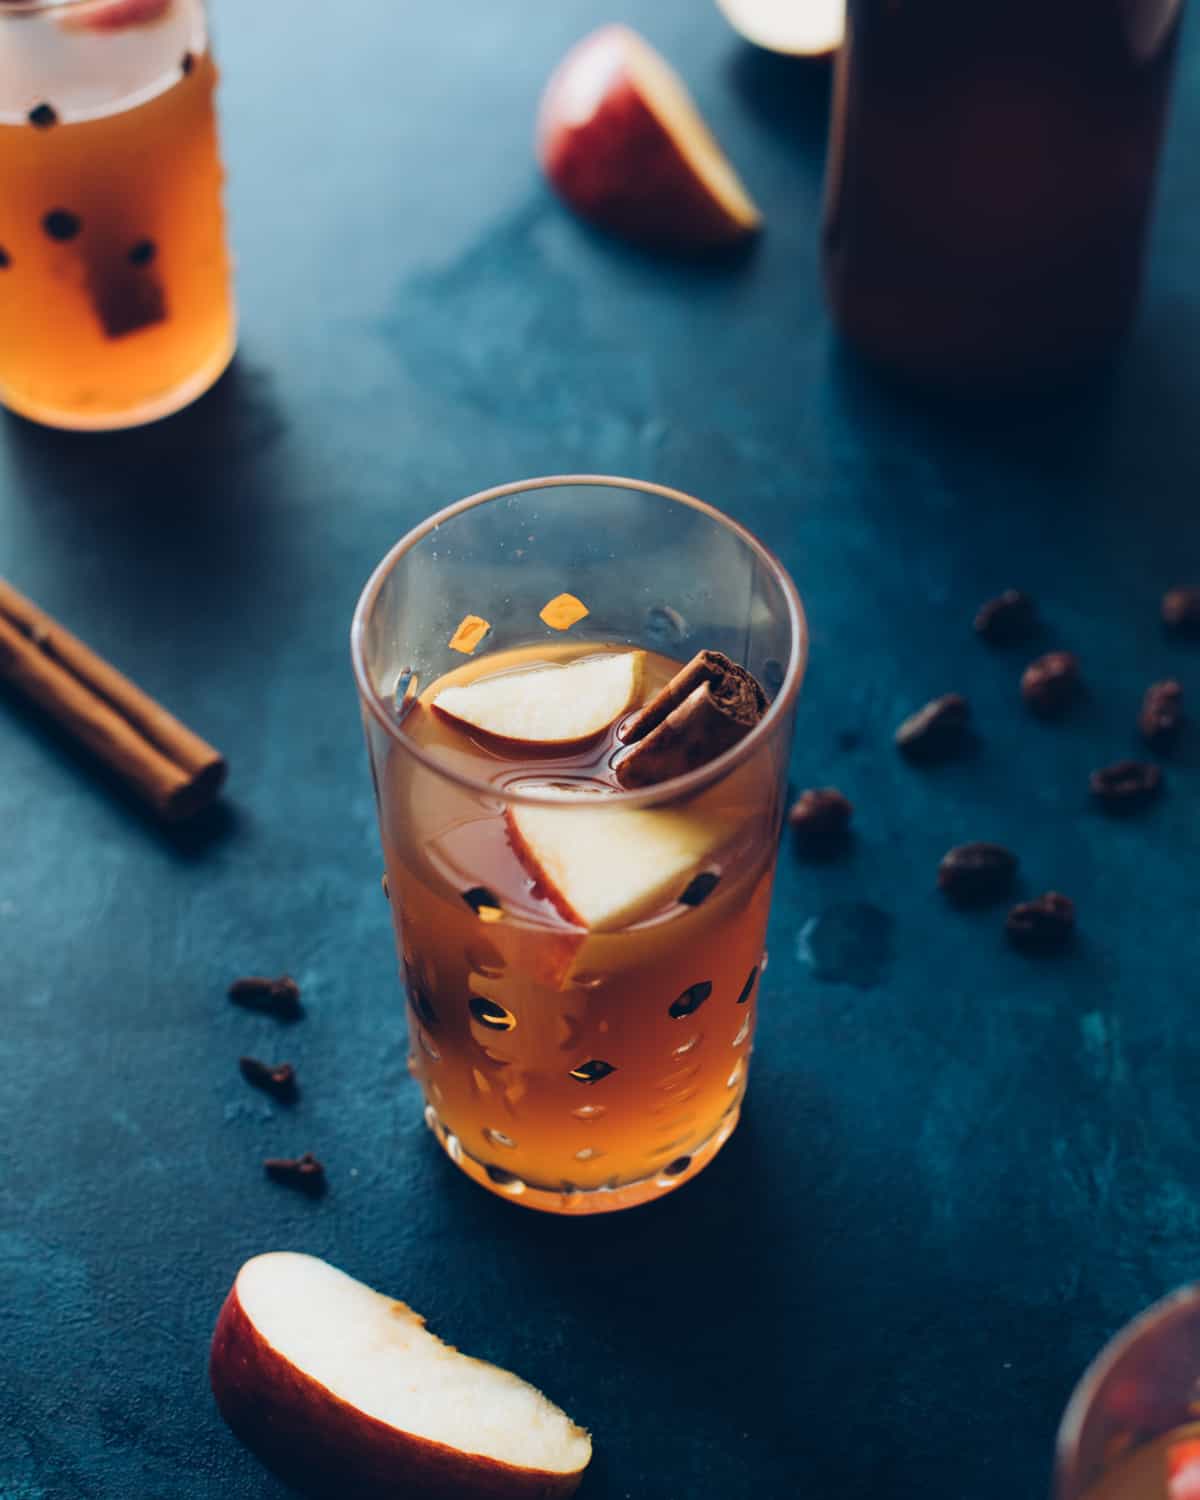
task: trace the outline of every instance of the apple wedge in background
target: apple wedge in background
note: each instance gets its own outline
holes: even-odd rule
[[[563,747],[588,741],[610,727],[617,718],[641,699],[646,653],[633,651],[588,657],[563,665],[550,665],[507,672],[444,688],[433,701],[435,711],[454,724],[476,730],[518,746]]]
[[[761,215],[696,108],[682,80],[644,39],[627,27],[612,24],[590,34],[569,51],[552,76],[543,96],[537,127],[537,156],[547,177],[568,206],[597,226],[644,245],[690,251],[712,250],[739,242],[761,227]]]
[[[279,1251],[254,1257],[242,1267],[220,1312],[211,1347],[210,1376],[218,1407],[235,1434],[280,1476],[308,1494],[352,1500],[552,1500],[573,1494],[591,1457],[591,1438],[537,1390],[507,1371],[460,1353],[427,1332],[421,1316],[312,1256]]]
[[[747,40],[761,48],[785,55],[801,57],[823,57],[832,54],[841,44],[845,27],[845,0],[716,0],[717,5],[734,29]]]

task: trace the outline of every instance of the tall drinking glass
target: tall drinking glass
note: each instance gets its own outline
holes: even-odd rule
[[[806,633],[799,600],[787,573],[750,534],[703,502],[653,484],[588,476],[541,479],[485,492],[431,517],[393,547],[367,584],[353,621],[352,650],[377,798],[390,897],[409,1005],[410,1067],[424,1089],[426,1121],[453,1162],[486,1189],[548,1212],[582,1214],[628,1207],[668,1192],[703,1168],[735,1129],[746,1085],[795,702],[806,659]],[[605,735],[569,749],[498,742],[450,722],[430,705],[451,684],[591,664],[581,676],[555,678],[568,715],[585,712],[582,682],[613,681],[636,658],[647,696],[700,649],[718,650],[754,674],[772,700],[756,727],[717,758],[662,783],[621,791],[612,780]]]
[[[145,423],[176,411],[207,390],[230,362],[236,341],[221,195],[222,181],[214,107],[217,76],[209,46],[203,0],[5,0],[0,6],[0,402],[27,417],[63,429],[113,429]]]
[[[1058,1436],[1055,1478],[1055,1500],[1200,1500],[1200,1286],[1188,1286],[1161,1301],[1137,1317],[1104,1348],[1081,1378],[1064,1415]]]

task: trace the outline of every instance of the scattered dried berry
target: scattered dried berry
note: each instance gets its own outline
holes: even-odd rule
[[[1144,696],[1138,722],[1142,737],[1153,747],[1160,750],[1169,747],[1178,736],[1184,721],[1182,685],[1177,681],[1170,679],[1150,685]]]
[[[259,976],[248,976],[234,981],[229,987],[228,994],[233,1003],[246,1008],[266,1012],[285,1020],[297,1020],[302,1014],[299,985],[289,976],[285,975],[275,979]]]
[[[264,1161],[264,1170],[270,1179],[304,1192],[313,1197],[322,1196],[327,1186],[323,1164],[309,1152],[296,1159],[268,1159]]]
[[[381,887],[386,899],[390,900],[390,892],[386,870],[381,877]]]
[[[904,720],[895,733],[895,743],[910,759],[926,761],[946,758],[958,751],[965,742],[970,715],[970,704],[961,694],[951,693],[933,700]]]
[[[1019,590],[1007,589],[998,596],[985,602],[976,613],[974,627],[976,633],[991,644],[1012,644],[1028,638],[1036,623],[1036,606],[1031,596]]]
[[[808,789],[801,793],[787,815],[787,821],[803,841],[828,841],[844,835],[848,830],[853,814],[853,804],[838,790],[832,787]]]
[[[11,258],[6,249],[0,246],[0,270],[7,269],[11,266]]]
[[[1168,591],[1163,597],[1161,604],[1161,615],[1165,625],[1171,630],[1185,636],[1200,637],[1200,588],[1177,587]]]
[[[295,1073],[291,1064],[286,1062],[275,1066],[269,1065],[251,1057],[244,1056],[239,1059],[239,1068],[246,1081],[280,1098],[293,1098],[296,1091]]]
[[[186,50],[181,59],[180,65],[182,74],[185,76],[189,75],[193,70],[195,65],[195,58],[192,52]]]
[[[57,123],[57,113],[50,104],[43,102],[29,111],[28,118],[30,124],[39,129],[48,129]]]
[[[1051,717],[1062,712],[1077,695],[1080,687],[1080,674],[1078,658],[1072,653],[1064,651],[1054,651],[1037,658],[1026,667],[1021,679],[1021,692],[1026,703],[1038,716]]]
[[[974,842],[952,848],[943,857],[938,868],[938,885],[950,901],[960,905],[985,904],[1002,898],[1010,892],[1018,865],[1018,857],[1002,845],[986,842]]]
[[[1056,892],[1048,892],[1033,900],[1020,903],[1012,908],[1006,920],[1006,932],[1011,942],[1022,951],[1033,953],[1047,953],[1061,950],[1071,938],[1075,925],[1075,906],[1069,898]]]
[[[139,268],[147,266],[154,260],[157,252],[155,243],[148,239],[144,239],[134,244],[127,255],[131,264]]]
[[[67,242],[78,236],[82,227],[82,222],[78,215],[68,210],[57,208],[47,212],[43,219],[43,228],[48,237],[59,242]]]
[[[1124,759],[1109,766],[1094,771],[1090,778],[1090,788],[1093,796],[1110,811],[1130,811],[1145,805],[1161,791],[1163,784],[1162,771],[1156,764],[1129,759]]]

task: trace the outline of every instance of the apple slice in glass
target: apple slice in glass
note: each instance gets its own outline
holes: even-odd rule
[[[451,722],[515,745],[561,747],[582,743],[600,734],[641,698],[645,658],[641,650],[586,657],[567,664],[527,668],[444,688],[433,701],[434,710]]]
[[[218,1407],[233,1431],[270,1467],[307,1494],[362,1500],[555,1500],[573,1494],[591,1457],[590,1437],[542,1394],[515,1375],[450,1348],[425,1329],[423,1319],[403,1303],[374,1291],[316,1257],[278,1251],[253,1258],[242,1267],[216,1321],[209,1374]]]
[[[562,806],[511,805],[506,814],[510,838],[518,855],[568,921],[593,931],[610,930],[628,925],[680,894],[700,867],[728,840],[731,830],[727,822],[695,810],[649,809],[579,805],[580,799],[564,793]]]

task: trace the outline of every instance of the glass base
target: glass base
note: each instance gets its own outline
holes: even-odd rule
[[[464,1148],[458,1137],[445,1128],[431,1105],[426,1107],[425,1117],[427,1125],[453,1163],[475,1182],[494,1194],[531,1209],[549,1213],[576,1216],[611,1212],[636,1206],[660,1198],[696,1176],[713,1159],[732,1134],[740,1118],[740,1102],[724,1116],[716,1132],[685,1158],[680,1158],[652,1176],[616,1185],[584,1190],[565,1182],[558,1190],[536,1185],[477,1160]]]
[[[237,345],[236,335],[231,332],[230,338],[198,371],[169,391],[138,405],[117,410],[86,410],[48,406],[29,400],[7,388],[0,388],[0,403],[19,416],[35,423],[60,430],[90,432],[116,431],[146,425],[173,415],[204,395],[224,373],[233,359]]]

